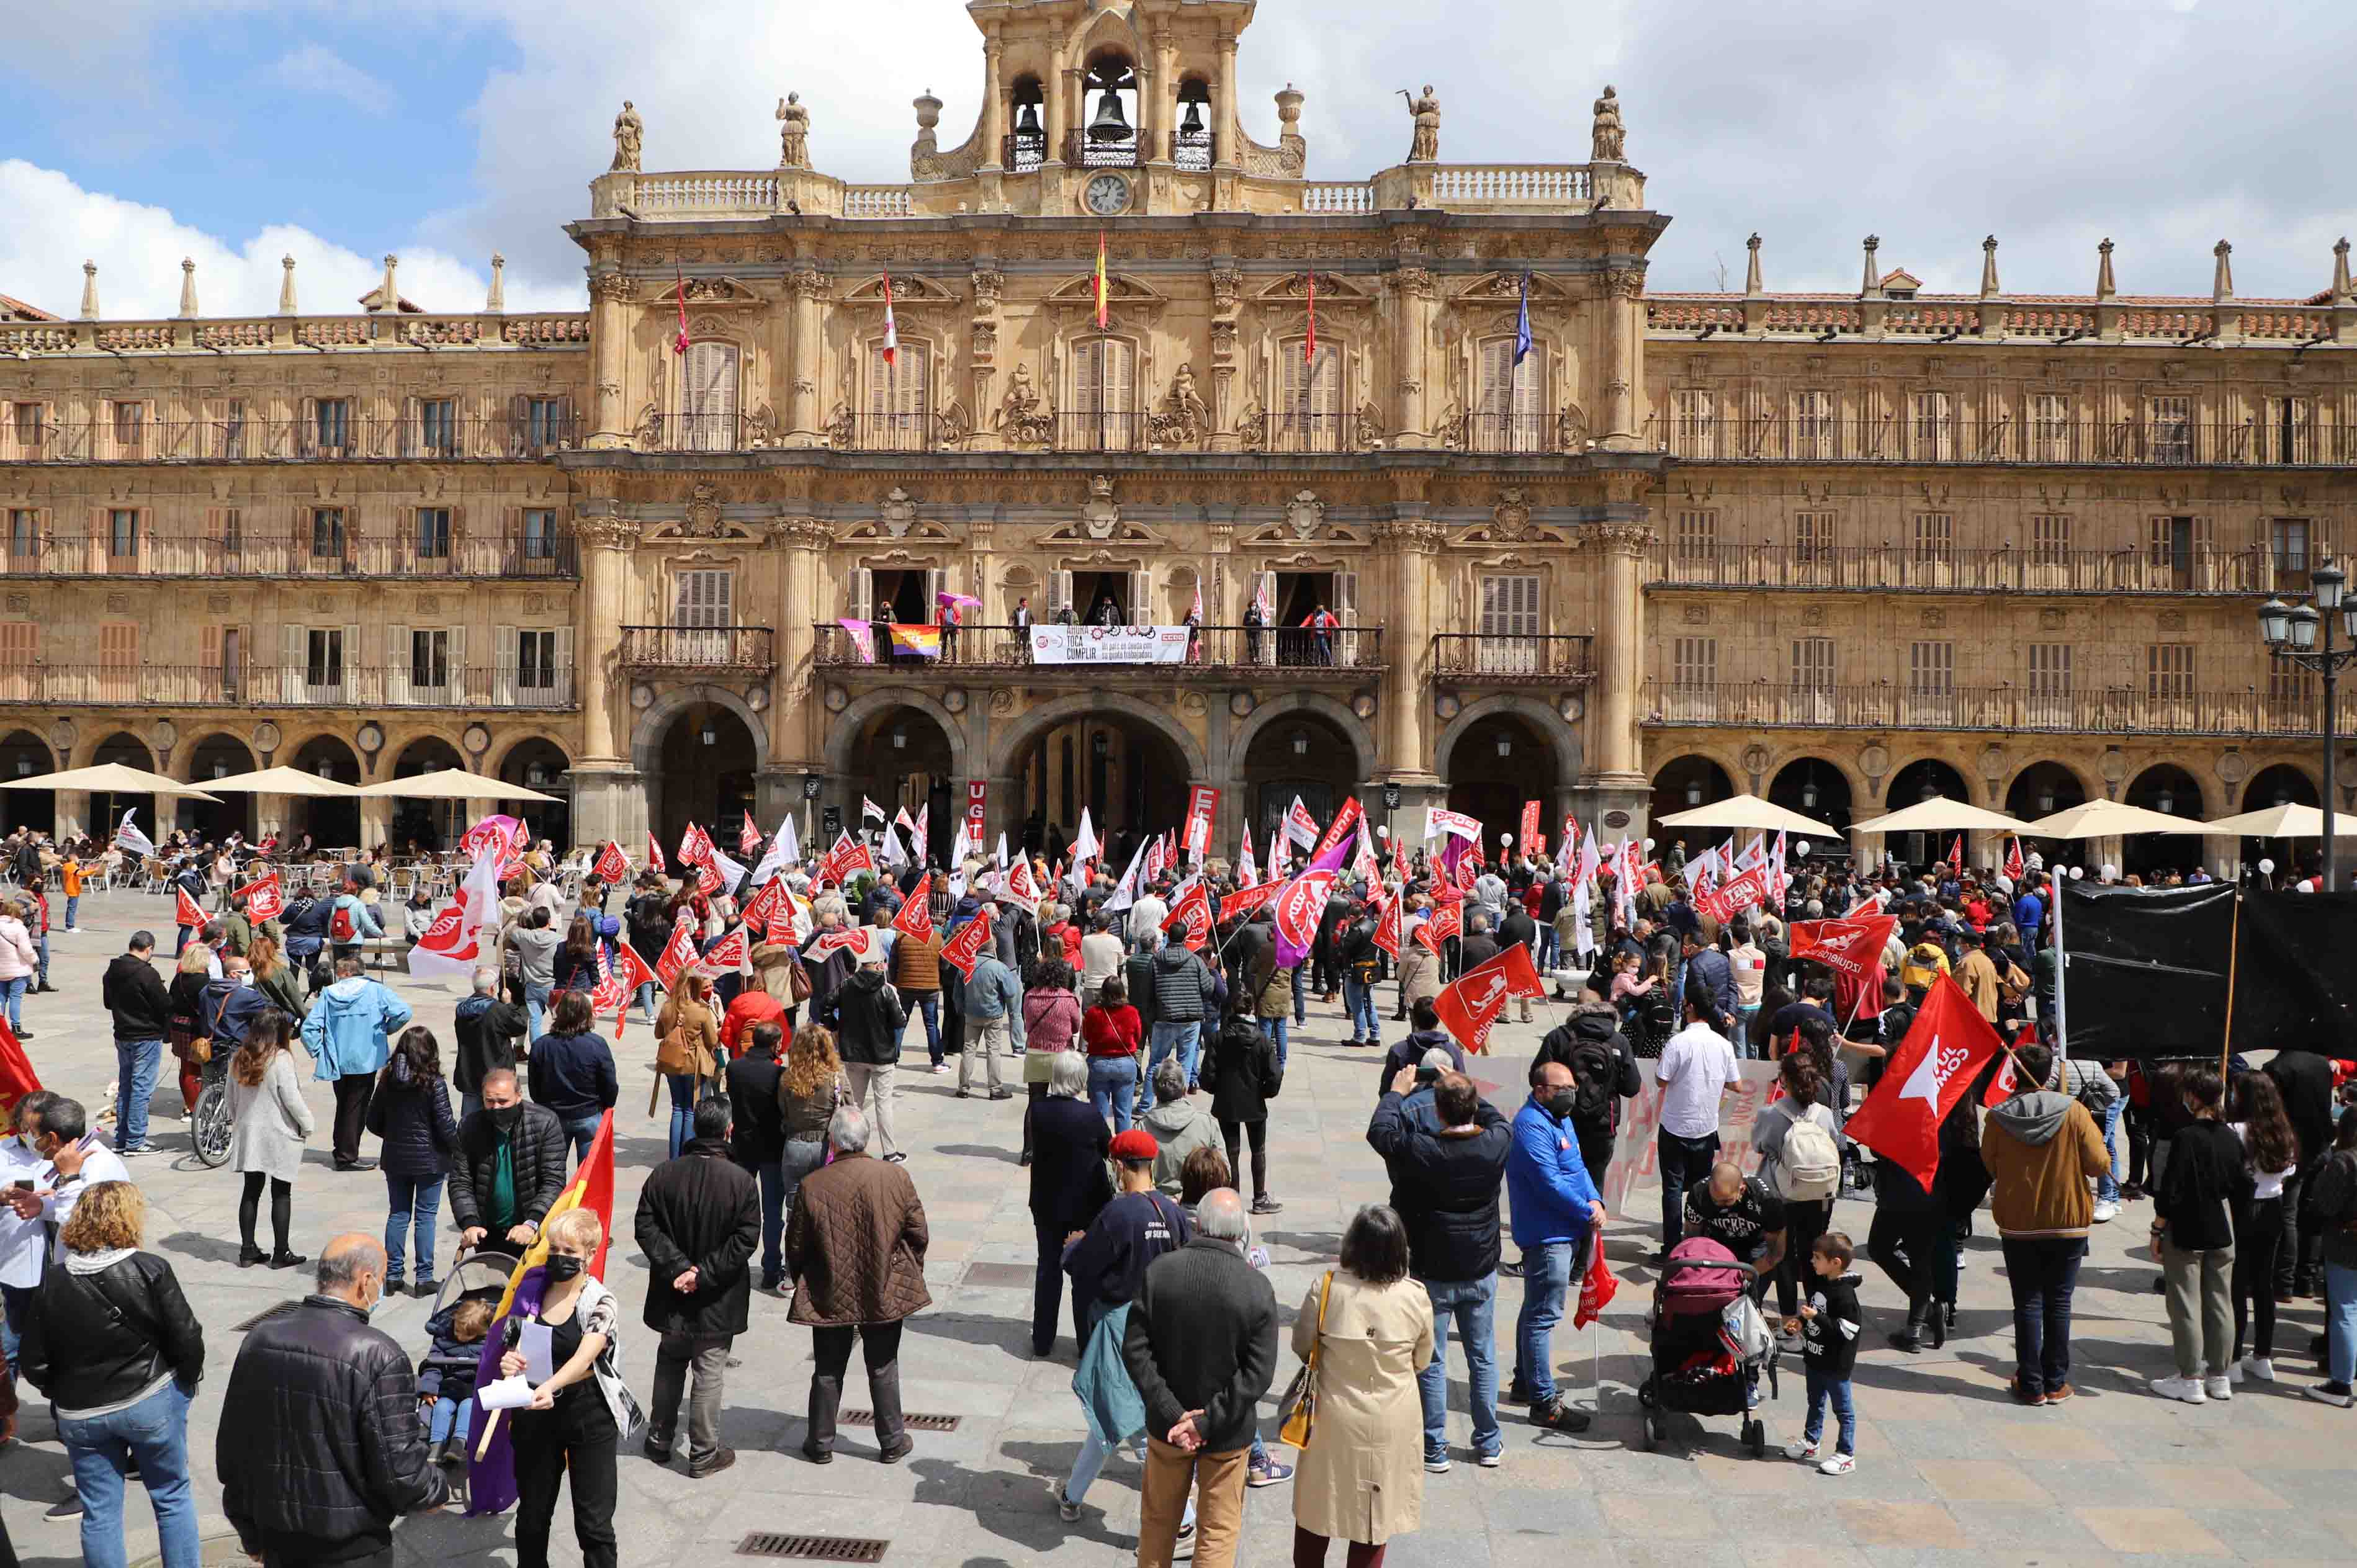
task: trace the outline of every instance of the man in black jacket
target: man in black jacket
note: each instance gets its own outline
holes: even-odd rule
[[[673,1431],[691,1364],[694,1374],[688,1407],[688,1474],[700,1479],[734,1464],[736,1451],[718,1445],[718,1422],[726,1362],[734,1337],[748,1328],[750,1260],[760,1230],[761,1202],[753,1175],[726,1158],[731,1115],[729,1101],[715,1097],[696,1106],[692,1141],[648,1176],[637,1208],[634,1230],[650,1263],[643,1322],[660,1334],[645,1446],[648,1456],[666,1465],[671,1457]]]
[[[1100,1317],[1108,1310],[1134,1300],[1146,1269],[1162,1255],[1186,1244],[1193,1231],[1179,1204],[1157,1191],[1154,1176],[1159,1147],[1149,1131],[1134,1127],[1114,1136],[1108,1151],[1118,1170],[1118,1195],[1102,1208],[1062,1262],[1071,1278],[1081,1319],[1078,1337],[1084,1354]]]
[[[479,1246],[521,1256],[537,1236],[541,1220],[563,1189],[570,1142],[559,1119],[544,1106],[524,1102],[512,1069],[488,1072],[479,1087],[484,1107],[461,1123],[458,1154],[450,1176],[450,1202],[463,1250]]]
[[[1430,998],[1420,998],[1411,1009],[1412,1032],[1388,1049],[1378,1080],[1378,1103],[1383,1099],[1402,1069],[1415,1069],[1430,1050],[1441,1049],[1450,1057],[1452,1068],[1460,1072],[1466,1070],[1465,1054],[1461,1047],[1441,1026],[1436,1006]]]
[[[730,1158],[754,1176],[759,1187],[762,1260],[761,1290],[774,1293],[783,1279],[781,1240],[784,1219],[784,1154],[787,1135],[779,1094],[782,1069],[776,1056],[784,1032],[775,1020],[757,1024],[748,1033],[747,1048],[729,1062],[726,1071],[726,1088],[731,1112]]]
[[[149,1105],[161,1062],[169,1011],[167,993],[151,961],[156,940],[149,930],[135,930],[125,952],[112,960],[102,977],[102,1002],[111,1014],[118,1066],[118,1117],[117,1154],[145,1153]]]
[[[1241,1195],[1231,1187],[1209,1193],[1199,1206],[1193,1240],[1147,1267],[1127,1322],[1123,1358],[1145,1405],[1148,1448],[1143,1491],[1137,1568],[1170,1568],[1188,1490],[1198,1488],[1196,1568],[1234,1568],[1256,1402],[1270,1388],[1276,1369],[1277,1316],[1271,1284],[1242,1255],[1247,1223]]]
[[[1519,897],[1510,897],[1505,915],[1500,923],[1497,934],[1501,950],[1518,944],[1531,950],[1535,964],[1537,955],[1535,947],[1538,930],[1537,924]],[[1533,1022],[1530,996],[1516,997],[1519,1023],[1529,1024]]]
[[[2296,1047],[2282,1049],[2261,1069],[2276,1083],[2300,1149],[2297,1173],[2285,1182],[2282,1207],[2284,1234],[2276,1257],[2273,1286],[2278,1300],[2318,1294],[2322,1234],[2300,1213],[2313,1178],[2329,1153],[2333,1134],[2333,1076],[2330,1061],[2314,1051]]]
[[[1501,1250],[1499,1199],[1512,1139],[1512,1126],[1461,1072],[1443,1073],[1433,1090],[1437,1129],[1405,1115],[1404,1099],[1415,1084],[1414,1067],[1396,1073],[1370,1122],[1366,1141],[1384,1159],[1392,1180],[1391,1200],[1406,1226],[1412,1274],[1426,1287],[1434,1313],[1434,1359],[1417,1373],[1424,1419],[1424,1465],[1428,1473],[1445,1473],[1449,1467],[1447,1436],[1447,1347],[1452,1318],[1465,1347],[1477,1462],[1493,1467],[1502,1451],[1493,1340],[1493,1312]]]
[[[1609,982],[1600,969],[1592,972],[1568,1022],[1551,1030],[1543,1041],[1533,1066],[1551,1061],[1562,1063],[1572,1070],[1577,1105],[1572,1121],[1590,1177],[1601,1190],[1615,1147],[1622,1100],[1635,1098],[1643,1085],[1633,1049],[1618,1027],[1619,1015],[1604,998]]]
[[[491,1070],[515,1067],[530,1021],[527,1009],[500,996],[500,972],[496,967],[479,967],[472,975],[472,993],[457,1004],[454,1016],[456,1048],[450,1081],[460,1096],[459,1117],[463,1121],[482,1108],[481,1082]]]
[[[447,1500],[447,1483],[432,1464],[421,1423],[415,1375],[399,1344],[367,1322],[368,1312],[382,1296],[387,1255],[379,1242],[364,1235],[344,1234],[328,1243],[316,1268],[318,1293],[253,1330],[242,1343],[228,1383],[217,1439],[216,1460],[223,1488],[223,1509],[246,1552],[260,1561],[289,1563],[391,1564],[393,1522],[404,1514],[437,1509]]]

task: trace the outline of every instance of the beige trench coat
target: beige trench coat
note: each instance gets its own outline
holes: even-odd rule
[[[1294,1326],[1293,1350],[1306,1361],[1314,1342],[1319,1344],[1319,1398],[1312,1434],[1294,1481],[1297,1525],[1320,1535],[1374,1545],[1419,1528],[1421,1511],[1423,1419],[1416,1374],[1434,1356],[1430,1297],[1413,1277],[1378,1287],[1337,1269],[1319,1335],[1319,1285],[1313,1283]]]
[[[1403,1009],[1412,1006],[1416,1001],[1436,998],[1440,989],[1438,960],[1420,942],[1412,940],[1403,942],[1397,970]]]

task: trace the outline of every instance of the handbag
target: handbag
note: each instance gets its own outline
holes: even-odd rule
[[[1297,1449],[1306,1449],[1312,1435],[1317,1408],[1318,1348],[1333,1273],[1329,1270],[1322,1280],[1319,1295],[1318,1335],[1307,1361],[1287,1388],[1279,1406],[1282,1412],[1280,1441]]]

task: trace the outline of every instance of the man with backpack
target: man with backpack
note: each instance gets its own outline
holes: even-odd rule
[[[1583,999],[1573,1006],[1570,1020],[1548,1032],[1534,1062],[1560,1062],[1571,1070],[1575,1093],[1572,1121],[1584,1165],[1599,1190],[1614,1152],[1622,1101],[1635,1097],[1643,1087],[1633,1049],[1618,1026],[1618,1015],[1604,997],[1609,980],[1598,970],[1587,978]]]

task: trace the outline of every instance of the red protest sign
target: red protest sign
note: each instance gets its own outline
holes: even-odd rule
[[[201,908],[185,888],[176,885],[176,922],[178,926],[201,929],[206,923],[206,918]]]
[[[1697,912],[1723,923],[1765,900],[1772,875],[1772,868],[1764,863],[1745,871],[1695,900],[1694,907]]]
[[[910,891],[892,923],[894,929],[920,942],[931,940],[934,933],[930,909],[931,873],[928,870]]]
[[[608,840],[593,867],[592,874],[600,881],[608,885],[618,884],[628,879],[630,873],[630,865],[627,855],[620,848],[618,842]]]
[[[1434,1003],[1443,1025],[1469,1051],[1485,1052],[1488,1035],[1510,997],[1540,997],[1544,992],[1526,947],[1516,942],[1443,989]]]
[[[274,870],[237,891],[236,897],[244,908],[250,919],[259,922],[274,918],[281,913],[285,906],[282,886]]]
[[[1814,960],[1854,978],[1862,976],[1880,963],[1883,951],[1899,922],[1896,916],[1871,915],[1834,919],[1795,921],[1790,928],[1792,958]]]
[[[991,940],[992,917],[985,911],[963,926],[941,950],[941,959],[958,970],[962,976],[970,981],[982,950]]]
[[[655,971],[657,977],[667,991],[676,989],[680,975],[697,957],[691,918],[676,925],[663,952],[658,959]]]

